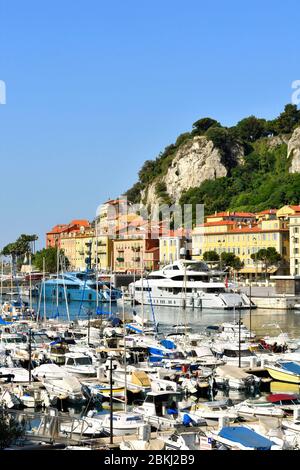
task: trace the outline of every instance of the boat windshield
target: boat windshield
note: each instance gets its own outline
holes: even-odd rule
[[[92,363],[91,358],[87,357],[78,357],[80,358],[76,358],[75,361],[76,365],[92,365]]]
[[[3,338],[3,343],[10,344],[15,343],[13,344],[20,343],[24,343],[26,342],[26,338],[22,336],[18,337],[11,337]]]
[[[48,342],[50,342],[50,340],[47,335],[33,335],[33,342],[38,344],[42,344]]]
[[[230,357],[239,357],[239,351],[237,350],[225,350],[224,353],[225,356]],[[242,357],[246,357],[255,356],[255,355],[252,351],[248,350],[241,350],[240,352],[240,356]]]

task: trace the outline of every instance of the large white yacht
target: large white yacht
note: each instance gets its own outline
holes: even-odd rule
[[[210,270],[207,265],[203,262],[187,260],[177,260],[172,264],[164,266],[161,270],[155,271],[149,274],[147,278],[140,279],[129,285],[129,291],[137,303],[149,304],[162,306],[189,307],[208,309],[237,309],[250,307],[250,299],[243,293],[238,293],[233,291],[225,284],[224,279],[225,273]],[[256,308],[255,304],[251,301],[251,307]]]

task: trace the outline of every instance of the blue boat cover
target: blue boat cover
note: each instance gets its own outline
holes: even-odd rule
[[[163,351],[164,350],[154,347],[148,347],[148,351],[151,355],[155,355],[163,357],[166,356]]]
[[[166,348],[166,349],[170,349],[172,350],[176,349],[176,346],[173,341],[164,339],[165,340],[161,340],[160,344]]]
[[[194,420],[187,414],[184,414],[183,417],[182,424],[185,426],[194,425],[196,424]]]
[[[121,325],[121,320],[119,318],[115,317],[113,319],[112,317],[111,323],[113,327],[117,327]]]
[[[96,311],[96,315],[111,315],[111,312],[106,312],[101,310],[101,308],[97,307]]]
[[[6,322],[5,319],[4,321],[2,317],[0,317],[0,325],[7,325],[12,323],[10,322]]]
[[[300,375],[300,365],[294,362],[280,362],[281,367],[289,372],[291,372],[295,374]]]
[[[242,444],[243,446],[256,449],[257,450],[269,450],[274,444],[274,442],[262,436],[251,430],[241,426],[237,427],[223,427],[219,433],[219,436],[225,439]]]
[[[143,330],[136,327],[130,324],[127,324],[126,326],[127,328],[132,330],[133,331],[137,332],[138,333],[143,333]]]

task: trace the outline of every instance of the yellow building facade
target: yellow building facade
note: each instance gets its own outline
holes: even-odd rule
[[[236,223],[235,221],[229,220],[205,223],[204,226],[196,227],[192,234],[192,248],[193,258],[203,260],[203,253],[210,251],[216,251],[219,255],[223,252],[232,253],[239,257],[244,264],[241,273],[250,274],[258,273],[262,272],[263,267],[257,263],[250,257],[261,249],[270,247],[274,247],[282,257],[284,265],[288,266],[289,260],[289,232],[288,225],[285,221],[275,218],[264,218],[259,220],[257,224],[246,223]]]
[[[91,255],[91,267],[96,269],[97,263],[99,271],[109,271],[112,261],[112,242],[109,237],[104,235],[96,237],[93,231],[88,234],[73,235],[61,239],[61,248],[71,264],[69,269],[77,271],[84,271],[87,266],[87,260]],[[98,254],[98,263],[97,262],[97,252]]]

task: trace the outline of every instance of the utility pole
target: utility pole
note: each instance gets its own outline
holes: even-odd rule
[[[241,306],[238,307],[240,307],[239,310],[239,368],[241,368]]]
[[[112,367],[112,356],[110,356],[110,444],[113,444],[113,395],[113,390]]]
[[[32,365],[31,361],[32,355],[31,343],[32,337],[32,330],[33,329],[29,328],[29,343],[28,347],[29,361],[28,365],[29,375],[29,383],[30,385],[32,380],[31,373]]]
[[[90,319],[91,311],[88,311],[88,345],[89,347],[90,339]]]
[[[249,299],[250,303],[249,318],[250,316],[249,321],[249,326],[250,334],[251,336],[252,324],[252,299],[251,301],[252,297],[252,283],[250,279],[249,288]]]

